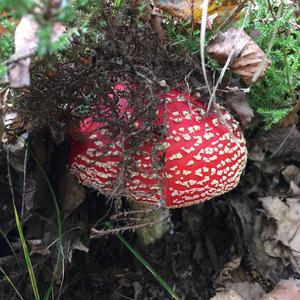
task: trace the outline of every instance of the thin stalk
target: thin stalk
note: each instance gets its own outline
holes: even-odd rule
[[[9,283],[15,291],[17,295],[18,295],[21,300],[25,300],[24,299],[17,288],[6,273],[2,267],[0,265],[0,270],[4,276],[5,278]]]
[[[283,54],[285,65],[285,70],[287,82],[290,94],[290,95],[294,101],[295,97],[294,91],[291,84],[291,80],[288,66],[287,55],[285,47],[283,50]]]
[[[144,258],[137,250],[133,248],[123,236],[122,234],[118,233],[116,233],[117,238],[123,243],[126,247],[135,257],[154,277],[160,284],[169,294],[172,298],[176,300],[180,300],[181,299],[175,292],[169,284],[160,276]],[[105,222],[105,224],[109,229],[113,229],[113,226],[111,222]]]
[[[267,0],[267,3],[269,10],[270,11],[274,21],[278,20],[277,19],[274,13],[272,5],[270,1],[271,0]]]
[[[11,251],[17,262],[17,263],[19,266],[20,268],[20,263],[15,251],[11,243],[5,234],[0,227],[0,232],[8,245]]]
[[[10,161],[9,150],[7,150],[7,169],[9,184],[11,195],[12,197],[13,209],[15,217],[16,224],[19,236],[20,236],[21,243],[25,259],[25,261],[29,275],[35,299],[36,300],[40,300],[40,296],[39,293],[36,279],[31,261],[29,252],[23,232],[21,223],[18,214],[15,202],[15,200],[12,182],[10,167]]]
[[[43,298],[43,300],[48,300],[53,289],[53,287],[55,283],[56,278],[55,276],[57,272],[59,267],[62,250],[62,242],[61,244],[62,236],[62,227],[60,210],[58,205],[58,201],[54,190],[45,171],[40,163],[38,159],[25,142],[23,141],[26,148],[26,153],[28,150],[28,152],[32,157],[37,165],[48,186],[54,205],[55,209],[56,217],[56,225],[58,233],[57,246],[57,258],[51,282]]]
[[[45,171],[41,165],[39,161],[35,155],[26,144],[26,147],[34,160],[43,176],[46,181],[54,204],[56,216],[56,225],[58,233],[57,246],[57,257],[55,266],[52,279],[50,285],[47,290],[43,298],[43,300],[48,300],[52,291],[56,278],[55,276],[57,272],[59,267],[62,250],[62,245],[61,241],[62,235],[62,231],[61,216],[56,195],[54,190]]]
[[[202,6],[202,16],[201,21],[200,40],[200,54],[201,64],[203,75],[204,80],[208,91],[210,96],[212,96],[211,88],[210,87],[207,76],[205,64],[205,46],[206,26],[208,9],[208,0],[204,0]]]

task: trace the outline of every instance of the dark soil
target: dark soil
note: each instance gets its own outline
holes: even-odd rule
[[[164,238],[147,247],[140,245],[134,233],[127,231],[123,233],[131,245],[138,249],[151,266],[171,285],[182,299],[209,299],[223,284],[219,279],[225,264],[235,257],[241,257],[241,264],[229,274],[230,280],[257,282],[268,292],[280,278],[286,278],[297,275],[289,265],[285,266],[281,260],[267,255],[262,246],[263,239],[260,235],[264,227],[270,222],[265,216],[257,197],[271,193],[289,193],[288,183],[282,177],[278,163],[283,166],[293,163],[299,164],[295,157],[299,150],[298,146],[292,148],[280,158],[276,158],[258,163],[250,160],[245,174],[238,188],[222,197],[188,208],[172,210],[172,226]],[[87,224],[91,224],[108,214],[126,209],[126,200],[116,206],[102,196],[98,196],[95,192],[89,191],[85,200],[65,223],[65,226],[81,227],[77,232],[84,244],[89,248],[89,252],[74,250],[71,262],[65,261],[64,278],[61,293],[61,299],[169,299],[171,298],[154,278],[133,256],[116,237],[109,235],[89,241]],[[29,281],[13,218],[9,191],[5,176],[7,171],[5,160],[1,159],[2,178],[1,191],[1,228],[15,249],[20,265],[17,262],[4,238],[1,239],[1,266],[21,292],[25,299],[32,299]],[[40,290],[44,289],[51,276],[51,264],[55,251],[46,254],[42,247],[31,256],[38,279]],[[45,222],[47,214],[42,209],[34,214],[25,223],[24,229],[29,238],[45,238],[42,236],[33,236],[44,230],[36,230],[35,226]],[[0,284],[0,299],[17,298],[9,283],[2,277]],[[18,196],[18,183],[22,180],[13,172],[16,196]],[[281,130],[275,129],[263,137],[266,144],[270,142],[272,134]],[[50,223],[42,228],[52,228]]]

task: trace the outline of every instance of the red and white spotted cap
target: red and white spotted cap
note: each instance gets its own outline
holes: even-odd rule
[[[230,114],[221,108],[222,118],[220,119],[212,112],[206,116],[205,104],[191,95],[184,94],[175,88],[161,97],[166,99],[166,106],[161,105],[157,112],[157,125],[166,124],[168,134],[162,142],[150,141],[139,147],[133,156],[134,165],[123,180],[122,195],[137,201],[155,204],[165,201],[166,207],[172,208],[192,205],[216,197],[229,191],[237,185],[247,160],[247,151],[244,138],[237,123]],[[125,145],[121,141],[121,137],[112,142],[106,134],[107,129],[103,128],[103,124],[87,119],[81,125],[81,133],[84,137],[84,141],[72,139],[71,141],[68,167],[70,172],[76,176],[80,182],[107,195],[111,195],[115,190],[121,170]],[[165,152],[165,164],[163,169],[157,173],[153,169],[153,147],[156,147],[159,153]],[[122,98],[120,111],[124,111],[126,104]]]

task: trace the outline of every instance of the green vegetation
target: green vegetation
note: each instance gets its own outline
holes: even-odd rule
[[[172,298],[172,299],[179,300],[180,298],[175,292],[171,286],[161,277],[145,259],[135,248],[131,246],[128,242],[123,236],[122,234],[118,233],[114,234],[125,246],[140,263],[148,270],[159,283],[166,291]],[[112,229],[113,227],[112,223],[110,222],[106,222],[105,224],[107,228]]]
[[[252,86],[250,94],[250,103],[263,118],[268,128],[280,121],[292,108],[295,104],[296,100],[296,94],[300,86],[299,74],[300,76],[300,33],[297,27],[293,8],[290,8],[286,5],[276,6],[275,1],[271,2],[264,0],[256,0],[257,10],[252,11],[250,18],[245,28],[248,33],[253,35],[256,42],[269,57],[271,64],[268,68],[264,79]]]
[[[0,53],[0,78],[4,76],[6,72],[6,66],[2,63],[9,58],[13,51],[13,34],[15,26],[13,22],[9,20],[6,16],[0,16],[0,36],[1,40]]]
[[[290,7],[283,2],[280,6],[277,1],[257,0],[255,3],[255,8],[251,10],[244,29],[255,41],[267,55],[271,63],[266,72],[265,76],[262,80],[251,87],[250,96],[250,105],[261,115],[267,129],[277,123],[291,111],[297,100],[297,91],[299,94],[300,82],[300,35],[299,26],[296,19],[294,7]],[[199,45],[200,31],[197,29],[193,31],[191,21],[179,21],[178,21],[175,27],[171,21],[167,22],[168,35],[173,39],[175,43],[180,45],[188,51],[195,54],[199,52]],[[220,66],[207,56],[207,66],[213,70],[220,71]],[[206,43],[210,40],[212,33],[208,31]],[[245,21],[241,20],[240,24]]]

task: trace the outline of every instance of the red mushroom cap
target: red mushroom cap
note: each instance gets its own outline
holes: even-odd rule
[[[237,123],[229,113],[222,109],[222,116],[221,120],[212,112],[206,116],[205,105],[199,100],[192,96],[174,89],[162,96],[167,101],[166,112],[162,104],[157,111],[157,125],[164,124],[165,116],[168,135],[158,146],[159,150],[165,151],[165,164],[162,170],[157,173],[153,169],[152,159],[153,147],[157,142],[150,141],[139,147],[133,156],[136,166],[125,179],[122,195],[137,201],[155,204],[164,199],[166,207],[172,208],[186,206],[202,202],[227,192],[237,185],[247,160],[247,151],[244,138]],[[71,140],[68,168],[78,179],[83,184],[108,195],[113,194],[119,174],[120,174],[124,151],[120,138],[112,142],[107,136],[103,124],[94,122],[90,119],[86,119],[81,125],[81,131],[85,141]],[[126,110],[126,102],[121,98],[120,107],[121,114]]]

